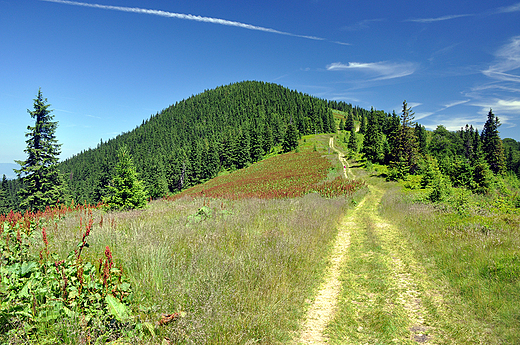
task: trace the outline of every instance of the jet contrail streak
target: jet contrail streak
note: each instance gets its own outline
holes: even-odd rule
[[[87,7],[126,12],[145,14],[155,15],[159,16],[204,22],[229,26],[233,26],[251,30],[254,30],[272,33],[297,37],[315,40],[326,41],[324,38],[294,34],[273,29],[223,19],[199,16],[195,15],[169,12],[160,10],[153,10],[140,8],[115,6],[95,4],[64,0],[40,0],[42,1]],[[347,45],[346,43],[338,42],[332,42],[340,44]]]

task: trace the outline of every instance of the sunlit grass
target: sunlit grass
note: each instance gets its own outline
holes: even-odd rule
[[[468,196],[465,209],[448,208],[414,202],[414,194],[404,198],[401,193],[394,191],[387,194],[383,200],[381,211],[384,216],[396,222],[416,252],[419,260],[423,261],[433,281],[440,284],[430,286],[433,291],[442,291],[443,299],[442,303],[433,295],[429,301],[430,312],[435,316],[439,326],[447,330],[450,340],[456,343],[518,343],[520,339],[520,241],[519,215],[505,214],[491,207],[483,207],[487,203],[479,196]]]

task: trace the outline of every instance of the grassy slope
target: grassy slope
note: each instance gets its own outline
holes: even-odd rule
[[[160,343],[165,336],[175,343],[290,343],[300,330],[305,313],[321,280],[339,222],[352,207],[351,198],[325,199],[313,193],[304,197],[281,199],[258,199],[182,198],[173,202],[155,201],[145,210],[122,213],[103,214],[95,210],[93,229],[87,256],[102,253],[107,245],[112,249],[114,258],[123,265],[135,289],[134,310],[142,320],[154,324],[162,313],[185,311],[187,316],[154,330],[155,334],[134,342]],[[358,219],[343,272],[343,290],[336,316],[327,331],[331,343],[410,343],[427,341],[437,343],[518,343],[520,331],[519,256],[518,215],[493,213],[458,215],[416,202],[397,186],[370,177],[361,169],[356,173],[376,187],[364,203],[370,207],[352,216]],[[81,237],[80,216],[85,223],[87,214],[70,214],[48,230],[51,249],[64,255],[73,248]],[[330,162],[327,179],[332,179],[343,172],[335,154],[327,154],[328,136],[306,137],[301,152],[317,150]],[[70,328],[71,338],[82,332],[77,325],[63,325]],[[362,192],[351,197],[358,201],[364,196]],[[203,208],[208,211],[193,218]]]
[[[135,290],[135,309],[143,321],[153,323],[158,320],[161,313],[186,312],[186,316],[173,323],[155,330],[155,338],[148,337],[145,341],[159,342],[164,336],[176,343],[197,343],[228,344],[254,342],[270,344],[290,341],[297,331],[326,265],[331,244],[337,232],[337,223],[352,205],[351,199],[361,199],[363,191],[351,197],[326,199],[314,193],[298,198],[266,199],[253,198],[236,200],[202,197],[183,197],[172,202],[164,201],[153,201],[147,209],[133,212],[105,214],[101,225],[101,213],[94,212],[94,228],[91,233],[89,253],[102,253],[106,245],[111,247],[114,258],[123,265]],[[332,179],[341,173],[333,154],[329,154],[325,147],[329,136],[315,136],[303,139],[300,155],[316,156],[314,146],[325,164],[318,173],[321,179]],[[48,232],[53,251],[67,253],[81,235],[78,226],[80,213],[67,218]],[[243,172],[238,171],[223,177],[242,176]],[[258,168],[253,166],[246,170],[258,174]]]
[[[453,344],[474,343],[498,344],[505,343],[518,343],[520,339],[520,264],[519,215],[510,209],[506,214],[497,207],[492,207],[480,199],[480,205],[469,200],[463,212],[458,213],[434,205],[418,202],[416,194],[404,193],[400,186],[366,175],[365,179],[372,185],[370,196],[367,201],[379,195],[351,231],[351,245],[343,276],[343,290],[336,318],[329,326],[328,334],[332,343],[410,343],[423,342]],[[363,171],[357,170],[358,174],[367,174]]]

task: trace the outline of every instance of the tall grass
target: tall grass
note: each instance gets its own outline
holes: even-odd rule
[[[301,319],[325,267],[331,243],[337,232],[337,222],[352,203],[350,198],[325,199],[316,194],[310,194],[300,198],[271,200],[251,199],[233,201],[216,199],[183,199],[173,202],[161,201],[153,202],[147,210],[122,213],[105,214],[101,225],[101,213],[97,214],[91,236],[89,252],[96,253],[109,245],[114,258],[122,264],[135,292],[134,307],[142,322],[155,323],[162,313],[185,312],[185,316],[150,333],[145,341],[158,342],[165,337],[176,343],[217,344],[246,343],[277,343],[290,340],[298,329]],[[60,251],[74,241],[78,216],[72,216],[58,224],[48,240],[55,245],[54,250]],[[204,217],[190,217],[198,212],[204,205]]]
[[[402,194],[394,190],[383,198],[381,210],[383,215],[400,225],[403,232],[413,246],[419,258],[429,269],[432,279],[440,283],[433,289],[442,289],[444,301],[440,304],[435,302],[435,296],[430,302],[431,313],[436,315],[438,325],[447,330],[452,341],[459,343],[515,344],[520,342],[520,216],[510,209],[507,213],[496,207],[486,204],[486,200],[479,196],[465,195],[466,200],[455,208],[442,207],[414,202],[412,197],[403,198]]]

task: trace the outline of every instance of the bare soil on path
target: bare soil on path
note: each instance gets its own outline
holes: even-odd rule
[[[407,344],[422,343],[431,343],[435,330],[425,322],[428,313],[422,302],[421,284],[417,282],[418,277],[422,277],[425,271],[423,267],[413,259],[412,250],[405,245],[399,231],[389,221],[378,217],[378,208],[385,191],[374,186],[369,186],[370,192],[357,206],[344,217],[339,226],[338,233],[329,260],[329,264],[322,283],[311,306],[308,311],[299,337],[295,340],[295,344],[319,344],[338,343],[345,344],[384,343],[384,335],[378,335],[379,329],[372,329],[364,323],[367,317],[366,310],[373,312],[377,309],[382,313],[399,315],[399,324],[402,329],[395,333],[404,337],[390,342]],[[351,242],[355,237],[356,243],[360,243],[362,237],[368,233],[376,238],[384,250],[378,259],[385,265],[384,277],[375,277],[385,281],[387,286],[379,296],[357,280],[359,276],[355,267],[348,268]],[[329,332],[327,328],[333,320],[339,308],[350,310],[352,315],[341,328],[345,329],[344,335],[339,336],[335,335],[333,341],[328,336]],[[343,163],[345,177],[354,176],[341,152],[333,147],[333,137],[328,144],[338,153],[338,158]],[[342,289],[352,289],[352,295],[343,296]],[[354,278],[350,280],[342,275],[346,272]],[[374,253],[366,253],[369,262]],[[380,304],[373,304],[377,301],[384,301]],[[347,272],[347,268],[355,272]]]

